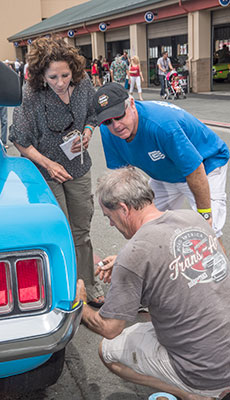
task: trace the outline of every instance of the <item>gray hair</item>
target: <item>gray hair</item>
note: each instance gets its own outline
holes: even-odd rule
[[[132,97],[130,94],[129,96],[126,100],[125,98],[125,109],[129,107],[130,107],[131,103],[131,101],[130,101]]]
[[[142,208],[148,204],[152,204],[154,198],[154,194],[148,183],[148,180],[143,173],[133,167],[125,167],[117,169],[108,172],[104,175],[98,179],[97,184],[96,195],[98,196],[99,202],[109,209],[113,210],[118,208],[121,202],[126,204],[128,208],[132,207],[137,210]]]

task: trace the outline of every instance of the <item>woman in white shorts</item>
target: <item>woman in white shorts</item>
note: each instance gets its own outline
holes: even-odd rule
[[[136,83],[136,85],[137,89],[140,101],[141,100],[143,100],[142,95],[141,80],[143,83],[144,79],[141,70],[139,58],[138,56],[135,56],[131,58],[131,62],[129,67],[130,83],[130,95],[134,94],[133,93],[134,87]]]

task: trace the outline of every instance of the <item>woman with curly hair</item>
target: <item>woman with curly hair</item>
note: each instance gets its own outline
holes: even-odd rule
[[[13,118],[13,123],[10,129],[10,139],[22,155],[32,160],[45,178],[70,223],[75,245],[78,270],[78,277],[83,279],[87,287],[88,301],[95,306],[101,306],[104,300],[102,288],[99,283],[95,283],[93,252],[90,236],[90,226],[93,213],[93,201],[91,193],[91,159],[87,150],[92,134],[97,122],[92,102],[94,90],[88,76],[85,72],[85,58],[79,55],[77,49],[67,44],[64,40],[56,38],[39,38],[33,42],[27,57],[28,63],[28,79],[24,90],[22,105],[14,109]],[[71,155],[67,156],[59,145],[64,143],[68,134],[77,128],[84,136],[78,136],[73,140],[71,148]]]

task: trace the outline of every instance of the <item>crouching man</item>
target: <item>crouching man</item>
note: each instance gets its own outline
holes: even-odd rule
[[[99,180],[97,190],[100,205],[105,216],[109,218],[111,226],[115,226],[129,241],[117,256],[113,268],[102,267],[100,274],[102,279],[111,283],[105,302],[99,311],[95,311],[85,303],[83,309],[83,321],[87,327],[103,336],[99,351],[100,356],[106,367],[119,376],[129,381],[174,394],[184,400],[198,400],[202,398],[222,397],[230,388],[230,289],[229,262],[224,254],[210,225],[197,212],[190,210],[177,210],[160,212],[153,203],[153,194],[144,175],[133,167],[125,167],[108,173]],[[148,308],[152,322],[142,323],[134,323],[131,327],[125,328],[127,321],[135,322],[140,304]],[[78,300],[88,301],[83,281],[78,280]]]

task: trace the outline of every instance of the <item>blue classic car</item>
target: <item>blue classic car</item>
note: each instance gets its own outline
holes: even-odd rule
[[[79,327],[82,309],[82,302],[75,306],[74,301],[76,293],[76,260],[73,241],[69,225],[55,198],[40,173],[31,161],[24,158],[7,156],[4,147],[0,140],[0,294],[0,392],[13,392],[35,390],[55,383],[62,371],[65,353],[65,347]],[[20,86],[17,74],[0,62],[0,106],[18,105],[21,99]]]

